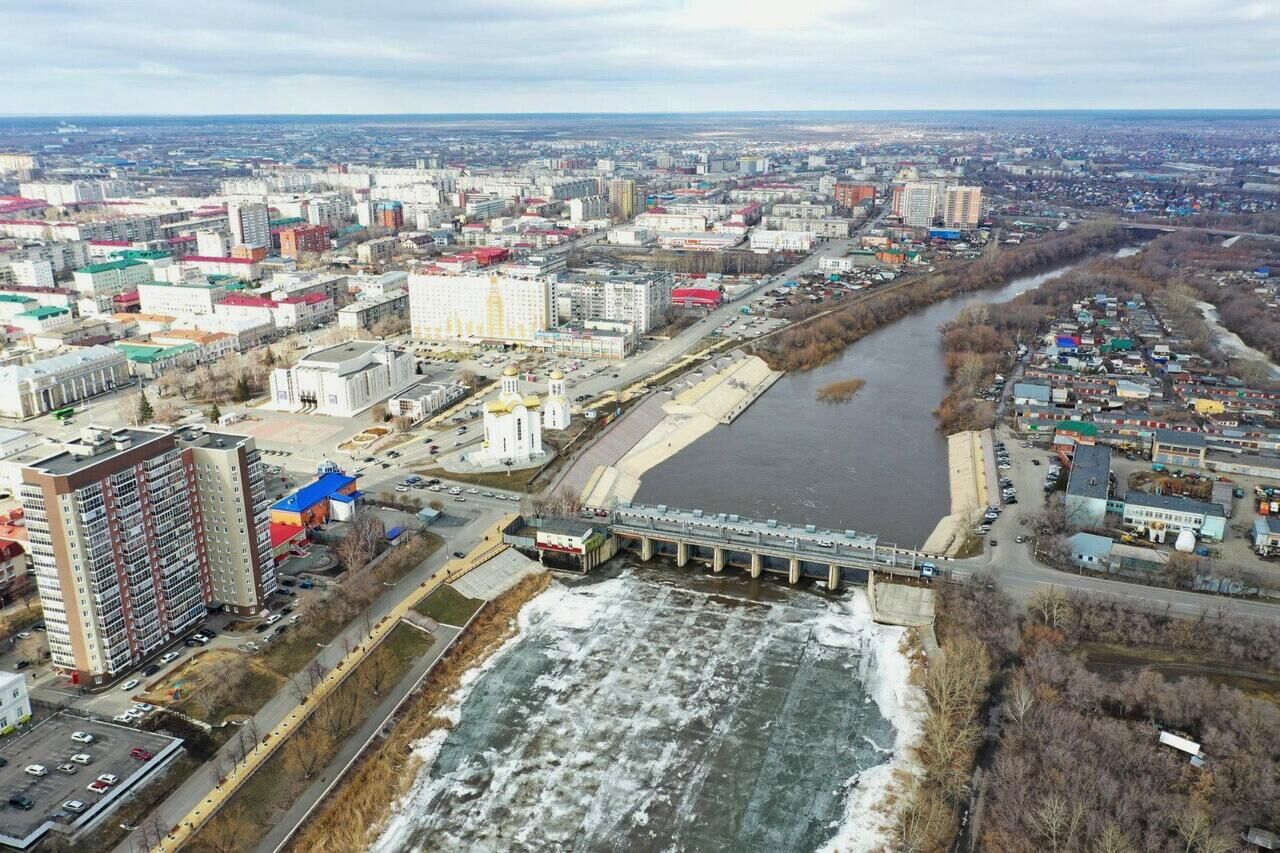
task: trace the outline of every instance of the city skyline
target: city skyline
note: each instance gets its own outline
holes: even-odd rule
[[[1280,76],[1280,59],[1265,49],[1280,33],[1280,8],[1259,2],[1228,9],[1199,0],[1170,4],[1045,4],[979,15],[931,2],[907,8],[872,0],[804,0],[781,7],[763,2],[588,3],[560,0],[525,7],[509,2],[441,3],[419,10],[375,2],[358,8],[326,2],[307,4],[305,16],[280,14],[278,5],[242,0],[220,5],[217,16],[196,21],[169,16],[161,4],[143,0],[104,7],[58,2],[7,9],[12,56],[5,72],[7,115],[137,115],[620,112],[686,112],[751,110],[1008,109],[1264,109],[1277,106],[1270,82]],[[1199,61],[1215,55],[1212,69]]]

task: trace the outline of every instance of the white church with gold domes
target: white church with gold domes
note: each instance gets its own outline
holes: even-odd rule
[[[542,444],[541,401],[537,395],[522,395],[519,391],[518,373],[515,367],[508,367],[503,371],[500,394],[497,399],[485,404],[483,419],[484,441],[479,451],[468,454],[467,461],[479,466],[511,463],[518,466],[546,455]]]

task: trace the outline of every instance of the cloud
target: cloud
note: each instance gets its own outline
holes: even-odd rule
[[[938,0],[577,0],[431,0],[421,3],[336,0],[225,0],[199,7],[139,0],[103,2],[0,0],[6,60],[0,70],[0,110],[12,113],[148,113],[576,111],[918,108],[1278,107],[1280,3],[1221,4],[1212,0],[1108,0],[1034,0],[977,7]]]

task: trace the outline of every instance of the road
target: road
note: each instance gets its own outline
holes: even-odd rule
[[[468,552],[478,544],[484,530],[500,516],[500,512],[476,507],[468,518],[458,520],[459,524],[453,527],[437,526],[432,530],[445,538],[445,545],[378,598],[370,608],[371,621],[375,623],[389,612],[407,596],[415,594],[418,587],[443,567],[454,550]],[[208,768],[216,765],[209,763],[191,775],[168,796],[153,813],[164,827],[174,826],[213,791],[214,783]],[[259,732],[270,732],[299,705],[292,686],[286,685],[253,716]],[[333,640],[319,650],[315,658],[329,671],[344,655],[344,639],[356,646],[364,635],[363,618],[358,618]],[[134,831],[116,849],[116,853],[136,853],[149,849],[140,831]],[[221,751],[229,758],[231,743]]]
[[[1032,534],[1032,520],[1043,508],[1043,480],[1050,454],[1047,449],[1034,446],[1027,448],[1021,447],[1022,437],[1001,425],[995,434],[1009,449],[1011,468],[1001,472],[1012,480],[1018,494],[1018,503],[1007,507],[992,529],[984,553],[972,559],[954,561],[948,564],[955,578],[964,578],[981,573],[990,573],[999,585],[1015,599],[1024,603],[1039,591],[1052,587],[1116,599],[1135,609],[1159,611],[1182,617],[1245,618],[1268,622],[1280,622],[1280,605],[1194,592],[1146,586],[1134,583],[1059,571],[1036,562],[1033,553],[1033,540],[1017,544],[1015,536]],[[998,540],[998,545],[990,547],[991,539]],[[1040,460],[1040,465],[1032,464],[1032,459]]]

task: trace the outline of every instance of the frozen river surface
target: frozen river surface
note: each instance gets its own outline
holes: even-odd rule
[[[902,630],[871,624],[859,589],[840,600],[738,578],[710,578],[683,571],[631,568],[614,577],[554,585],[521,612],[522,631],[466,685],[452,731],[421,748],[428,761],[374,850],[489,851],[812,851],[837,842],[844,852],[872,845],[883,817],[872,808],[909,738],[912,699],[902,655],[897,650]]]

